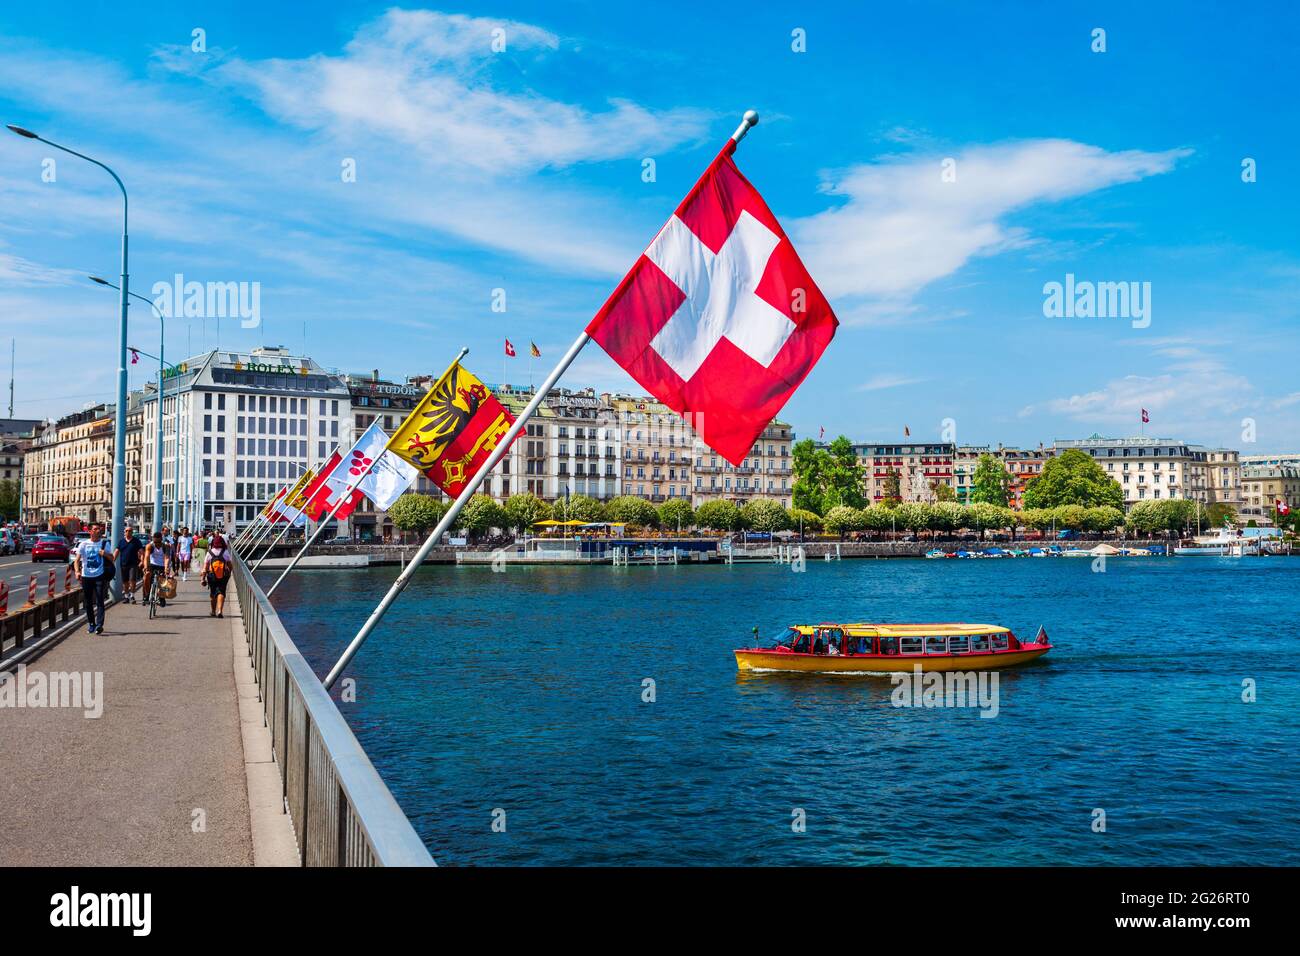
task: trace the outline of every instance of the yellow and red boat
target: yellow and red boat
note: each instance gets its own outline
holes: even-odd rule
[[[773,647],[742,648],[734,651],[739,671],[797,671],[823,673],[879,673],[912,672],[918,664],[923,672],[985,670],[1016,666],[1044,656],[1052,647],[1042,626],[1032,642],[1022,641],[1008,627],[971,623],[862,623],[840,624],[792,625]]]

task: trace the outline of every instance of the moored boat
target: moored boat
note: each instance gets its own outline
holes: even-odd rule
[[[923,672],[983,670],[1015,666],[1044,656],[1052,647],[1042,626],[1031,643],[1020,640],[1006,627],[971,623],[932,623],[902,624],[868,623],[836,624],[792,625],[772,648],[746,647],[734,651],[739,671],[786,671],[826,673],[876,673],[911,672],[918,664]]]

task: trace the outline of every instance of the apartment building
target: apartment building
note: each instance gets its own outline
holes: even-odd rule
[[[793,490],[793,476],[791,450],[794,440],[794,433],[791,424],[774,419],[765,429],[740,466],[733,466],[695,436],[692,447],[694,484],[691,503],[696,507],[710,500],[727,500],[739,506],[756,499],[769,499],[777,501],[785,507],[790,507]]]
[[[926,502],[935,500],[933,488],[937,485],[945,485],[956,490],[954,469],[957,458],[957,448],[954,443],[940,442],[907,442],[903,443],[880,443],[854,444],[853,448],[855,456],[864,473],[864,494],[872,503],[884,500],[891,475],[897,475],[899,480],[899,494],[902,500]],[[969,452],[978,450],[978,446],[963,446]],[[973,475],[973,464],[969,473]]]
[[[683,417],[665,405],[649,397],[613,396],[611,401],[616,414],[621,435],[621,494],[634,495],[658,503],[677,498],[689,501],[692,495],[691,481],[693,460],[695,456],[695,433]]]
[[[1238,513],[1245,520],[1253,519],[1261,524],[1272,523],[1275,504],[1279,500],[1292,509],[1300,506],[1300,463],[1294,464],[1247,464],[1241,468],[1242,506]]]
[[[1240,483],[1233,475],[1236,454],[1225,449],[1212,449],[1168,438],[1149,438],[1144,436],[1112,439],[1095,434],[1089,438],[1074,440],[1057,440],[1054,445],[1057,454],[1074,447],[1088,454],[1123,488],[1126,506],[1146,500],[1181,499],[1198,501],[1207,504],[1222,500],[1218,495],[1228,493]],[[1212,466],[1218,469],[1212,486],[1210,470]]]
[[[44,524],[57,517],[74,516],[85,522],[110,521],[113,466],[113,440],[115,405],[99,404],[60,419],[45,429],[26,451],[22,468],[23,521],[31,525]]]

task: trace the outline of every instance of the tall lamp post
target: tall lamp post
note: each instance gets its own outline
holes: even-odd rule
[[[112,519],[110,541],[115,542],[122,538],[126,506],[125,483],[125,440],[128,390],[127,367],[127,321],[129,286],[128,261],[128,216],[129,202],[126,190],[119,176],[106,164],[69,148],[45,139],[37,134],[19,126],[8,124],[8,129],[22,137],[38,141],[98,166],[110,174],[120,189],[123,197],[123,222],[121,244],[121,257],[119,331],[117,399],[114,438],[114,465],[111,500]],[[115,576],[111,586],[118,600],[122,595],[121,576]]]
[[[150,305],[160,322],[160,342],[158,360],[158,373],[159,391],[155,445],[155,488],[153,518],[153,525],[160,529],[163,502],[162,483],[163,402],[164,392],[165,316],[153,301],[144,296],[129,291],[128,295],[145,302]],[[105,279],[93,275],[88,277],[92,282],[117,290],[117,286]],[[179,422],[179,413],[175,417]]]

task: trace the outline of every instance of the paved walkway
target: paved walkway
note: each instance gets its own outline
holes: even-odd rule
[[[253,772],[245,763],[246,733],[261,732],[259,717],[241,732],[240,696],[249,694],[246,684],[237,690],[237,655],[244,638],[233,583],[224,619],[209,618],[207,594],[194,574],[152,622],[141,604],[109,608],[104,635],[89,635],[83,627],[34,662],[28,672],[89,672],[102,674],[102,717],[87,719],[82,708],[2,708],[0,716],[0,865],[253,865],[254,843],[248,794]],[[254,806],[269,802],[259,792]],[[260,764],[270,755],[268,750],[254,760]]]

